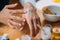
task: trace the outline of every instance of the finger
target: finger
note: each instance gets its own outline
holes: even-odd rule
[[[13,24],[8,23],[9,27],[13,29],[16,29],[15,26],[11,25]]]
[[[21,24],[19,24],[16,26],[17,23],[13,22],[14,21],[9,20],[9,23],[8,23],[11,28],[16,29],[20,31],[24,29],[22,28],[24,27],[20,26],[19,27],[17,26]],[[18,28],[17,29],[17,27],[18,27]]]
[[[17,6],[17,3],[14,4],[6,5],[5,8],[13,8]]]
[[[15,13],[24,14],[25,13],[23,9],[19,9],[15,10],[10,10],[13,15],[14,13],[17,14]]]
[[[19,23],[14,22],[14,21],[9,20],[9,23],[16,28],[21,26],[21,24]]]
[[[14,26],[9,23],[8,22],[9,27],[13,29],[19,29],[17,30],[21,31],[24,29],[22,28],[24,27],[16,28],[16,26]]]
[[[36,17],[37,16],[33,15],[33,23],[35,28],[35,30],[37,25],[35,24],[37,24],[36,21]]]
[[[41,25],[40,20],[40,18],[37,18],[36,21],[36,23]]]
[[[21,31],[23,30],[23,27],[22,27],[18,30]]]
[[[25,19],[21,17],[13,16],[11,16],[10,19],[20,22],[25,22]]]

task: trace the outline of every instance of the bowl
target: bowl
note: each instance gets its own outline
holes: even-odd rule
[[[50,5],[52,6],[47,6],[49,9],[50,10],[56,14],[54,15],[52,15],[48,13],[43,13],[44,18],[48,21],[53,22],[60,21],[60,7],[56,6],[52,5],[54,6]]]

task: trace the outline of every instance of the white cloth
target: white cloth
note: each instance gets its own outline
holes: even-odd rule
[[[33,4],[35,7],[36,0],[20,0],[20,1],[23,7],[25,3],[29,2]]]
[[[60,3],[56,3],[52,1],[54,0],[39,0],[36,4],[36,8],[39,9],[41,9],[45,6],[55,5],[60,7]]]

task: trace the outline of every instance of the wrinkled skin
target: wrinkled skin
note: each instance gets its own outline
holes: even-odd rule
[[[23,13],[23,18],[25,18],[25,20],[26,20],[30,30],[30,36],[32,37],[36,36],[38,29],[37,24],[40,24],[40,18],[38,16],[34,7],[31,3],[27,3],[24,5],[24,9],[26,13],[24,15]],[[29,11],[26,11],[27,10]]]

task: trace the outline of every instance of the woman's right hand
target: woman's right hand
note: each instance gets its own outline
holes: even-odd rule
[[[4,23],[4,24],[8,25],[12,28],[17,29],[15,28],[20,27],[19,31],[22,29],[24,28],[20,26],[22,26],[22,23],[26,22],[25,21],[24,19],[13,15],[13,14],[18,12],[23,13],[25,12],[22,10],[13,10],[9,8],[13,8],[17,6],[17,2],[16,4],[12,4],[8,5],[5,6],[0,13],[0,22]],[[18,22],[14,22],[17,21],[20,21]],[[14,20],[15,20],[15,21],[14,21]]]

